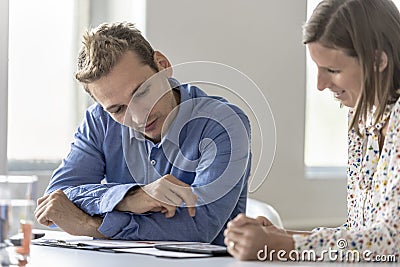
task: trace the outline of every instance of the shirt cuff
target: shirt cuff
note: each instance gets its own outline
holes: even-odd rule
[[[110,212],[106,214],[104,218],[102,223],[98,229],[99,232],[105,236],[109,238],[113,238],[119,234],[128,224],[130,228],[130,230],[135,231],[138,227],[137,223],[132,224],[131,222],[130,224],[131,219],[131,215],[129,213],[114,211],[115,212]]]
[[[121,185],[117,185],[110,188],[109,188],[106,192],[102,197],[100,203],[100,213],[102,214],[113,211],[113,210],[118,203],[123,199],[128,191],[133,188],[140,186],[137,184],[123,184]]]

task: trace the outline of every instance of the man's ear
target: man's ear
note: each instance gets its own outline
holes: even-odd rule
[[[171,66],[171,64],[166,56],[165,56],[159,51],[155,51],[153,56],[154,60],[155,63],[159,71],[164,71],[167,75],[168,78],[172,77],[173,72]]]
[[[388,59],[387,54],[383,51],[376,51],[376,59],[379,55],[380,59],[379,64],[379,72],[383,72],[386,68],[388,63]]]

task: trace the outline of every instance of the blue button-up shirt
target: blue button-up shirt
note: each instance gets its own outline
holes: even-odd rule
[[[178,112],[166,135],[156,144],[146,139],[139,133],[116,122],[97,103],[88,109],[83,122],[77,131],[69,153],[52,177],[46,193],[62,189],[73,203],[90,215],[100,215],[104,219],[98,230],[105,236],[113,239],[199,241],[223,244],[223,232],[228,221],[232,219],[238,214],[245,211],[247,192],[247,181],[250,171],[251,162],[250,141],[250,126],[247,116],[238,108],[222,98],[209,96],[197,87],[189,85],[180,85],[173,90],[179,90],[181,101]],[[150,183],[169,173],[189,185],[198,197],[195,217],[190,217],[185,206],[178,207],[174,217],[168,219],[161,212],[150,212],[143,214],[115,211],[115,207],[130,189]],[[171,78],[170,83],[177,82]]]

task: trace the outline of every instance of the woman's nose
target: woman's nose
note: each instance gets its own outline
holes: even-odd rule
[[[329,76],[324,74],[319,71],[318,73],[317,80],[317,89],[321,91],[325,90],[325,89],[330,87],[331,82]]]

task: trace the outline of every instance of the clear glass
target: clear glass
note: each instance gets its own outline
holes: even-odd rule
[[[38,177],[34,176],[0,176],[0,266],[7,266],[11,265],[24,266],[27,262],[29,256],[32,231],[32,226],[34,218],[34,211],[36,203],[36,194]]]

